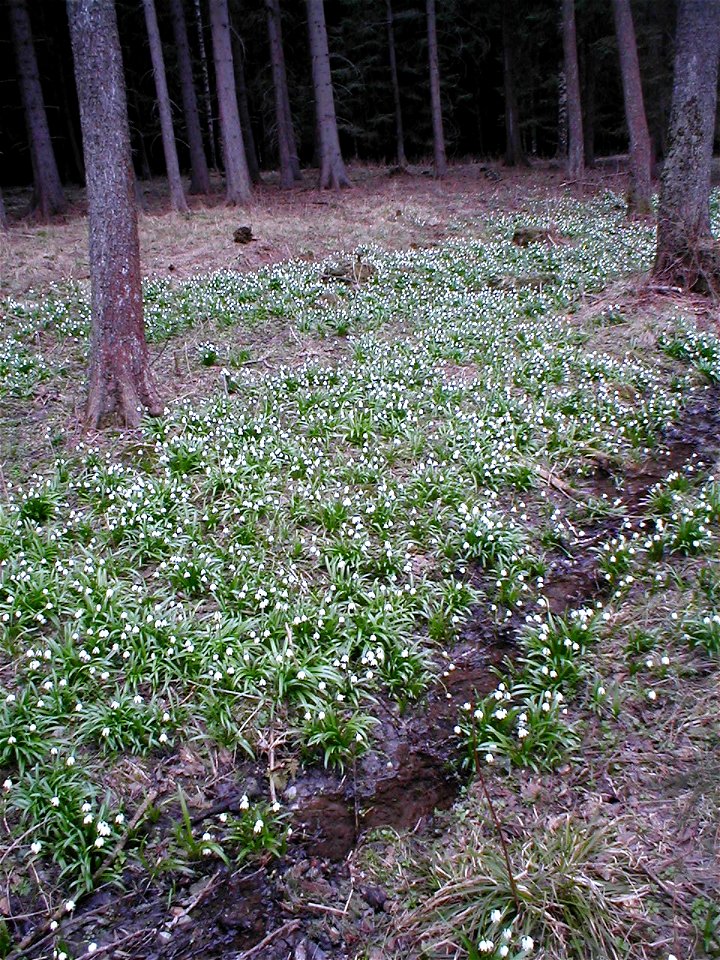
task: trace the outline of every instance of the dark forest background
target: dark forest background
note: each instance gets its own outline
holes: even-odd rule
[[[500,157],[505,149],[502,13],[503,0],[437,0],[437,12],[443,111],[449,158]],[[388,58],[385,0],[329,0],[325,3],[340,139],[346,161],[395,162],[394,108]],[[512,26],[516,79],[523,143],[528,156],[553,157],[559,152],[559,82],[562,66],[560,4],[554,0],[517,0]],[[577,0],[577,25],[587,160],[627,151],[627,136],[611,0]],[[82,147],[65,0],[32,0],[28,3],[50,127],[61,177],[66,182],[82,182]],[[139,178],[164,174],[165,168],[153,76],[141,0],[118,0],[117,6],[125,70],[135,166]],[[240,96],[245,83],[249,118],[261,169],[278,166],[273,91],[264,0],[230,0],[230,12],[242,63],[236,63]],[[432,139],[425,11],[423,0],[393,0],[393,12],[407,156],[410,162],[421,162],[432,155]],[[672,62],[676,9],[675,0],[632,0],[649,130],[657,158],[663,157],[672,88]],[[0,182],[4,187],[32,184],[32,171],[6,4],[0,1]],[[302,164],[314,163],[315,121],[305,3],[293,0],[282,4],[283,36],[293,118]],[[221,158],[209,23],[204,1],[199,3],[206,57],[201,56],[195,0],[186,0],[186,14],[196,73],[195,79],[208,159]],[[174,112],[181,168],[188,166],[171,23],[167,1],[156,2]]]

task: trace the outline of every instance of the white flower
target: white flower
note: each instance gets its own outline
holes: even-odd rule
[[[42,848],[42,843],[39,841],[35,841],[30,845],[31,852],[35,855],[39,854]]]
[[[13,786],[13,781],[9,778],[7,778],[3,783],[3,788],[6,792],[7,791],[11,790]]]
[[[501,920],[502,912],[498,909],[494,909],[490,915],[490,919],[492,923],[497,923]]]
[[[75,910],[76,904],[74,900],[71,899],[65,902],[65,908],[66,912],[70,913]]]
[[[91,954],[95,953],[97,951],[98,947],[97,943],[93,942],[92,942],[88,944],[87,952]]]
[[[263,819],[257,819],[254,825],[253,829],[254,833],[259,834],[263,830],[264,824]]]
[[[529,951],[533,949],[534,945],[534,939],[530,936],[526,936],[521,939],[521,948],[525,951]]]
[[[60,803],[59,797],[55,796],[53,797],[52,797],[50,802],[53,807],[59,807]]]

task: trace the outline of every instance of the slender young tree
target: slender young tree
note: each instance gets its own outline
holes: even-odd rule
[[[217,93],[225,170],[227,202],[231,204],[245,203],[250,199],[252,190],[239,114],[235,83],[229,17],[227,0],[210,0],[210,14]]]
[[[645,214],[650,212],[652,196],[652,152],[645,109],[633,19],[629,0],[613,0],[613,7],[623,88],[625,112],[630,142],[631,185],[628,195],[628,212]]]
[[[443,124],[440,83],[435,5],[435,0],[426,0],[426,11],[429,65],[432,119],[434,164],[435,176],[440,178],[446,175],[447,169]]]
[[[686,288],[720,294],[720,252],[711,232],[709,205],[712,155],[717,103],[718,69],[720,58],[720,16],[716,4],[707,0],[679,0],[676,40],[673,91],[669,136],[669,148],[662,172],[658,217],[657,246],[654,273],[665,281]]]
[[[160,119],[162,139],[172,207],[179,212],[188,213],[188,208],[181,179],[172,117],[172,113],[167,84],[162,46],[155,7],[154,0],[143,0],[144,9]]]
[[[285,188],[291,187],[295,180],[299,179],[299,164],[290,109],[282,38],[281,19],[279,0],[265,0],[271,65],[273,78],[278,151],[280,166],[281,185]]]
[[[323,0],[307,0],[308,25],[315,101],[320,168],[320,189],[332,188],[336,189],[350,185],[340,148],[333,92],[328,42]]]
[[[138,425],[143,406],[153,415],[163,411],[150,373],[144,329],[139,244],[126,95],[114,0],[68,0],[67,5],[80,111],[87,187],[92,305],[89,387],[86,414],[87,424],[95,429],[106,415],[118,413],[128,426]]]
[[[200,124],[187,29],[182,0],[170,0],[170,7],[177,59],[184,115],[189,147],[191,173],[190,192],[197,194],[208,194],[210,190],[210,183]]]
[[[516,6],[514,0],[503,0],[501,18],[503,53],[503,67],[506,141],[505,162],[508,166],[520,165],[525,166],[527,162],[522,142],[519,120],[519,114],[515,82],[515,49],[517,40],[514,27],[517,16]]]
[[[65,209],[65,199],[51,140],[35,51],[29,14],[25,0],[8,0],[9,13],[17,64],[20,89],[28,133],[34,179],[35,201],[41,217],[45,219]]]
[[[215,126],[212,108],[212,103],[207,55],[206,50],[201,4],[201,0],[193,0],[193,6],[200,58],[200,63],[203,83],[202,90],[207,123],[211,165],[214,170],[218,170],[218,165],[216,149]]]
[[[396,55],[394,31],[394,21],[392,5],[392,0],[386,0],[386,20],[388,43],[388,53],[395,114],[396,148],[396,162],[401,169],[407,167],[407,160],[405,150],[400,91]]]
[[[244,64],[245,54],[242,39],[236,30],[231,27],[234,67],[236,82],[236,92],[238,107],[249,174],[252,183],[256,184],[261,182],[260,168],[251,119],[247,84]]]
[[[568,173],[573,177],[580,177],[584,170],[584,135],[582,118],[575,15],[575,0],[562,0],[562,30],[568,118]]]

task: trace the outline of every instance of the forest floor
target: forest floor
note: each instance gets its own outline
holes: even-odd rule
[[[618,178],[598,173],[580,186],[547,169],[511,175],[500,167],[467,164],[445,181],[358,168],[353,190],[322,196],[308,185],[285,196],[266,184],[243,212],[198,202],[189,220],[167,212],[153,187],[141,222],[147,324],[153,367],[169,409],[136,431],[87,435],[80,427],[89,312],[84,221],[78,201],[64,224],[15,226],[0,248],[0,684],[0,762],[4,840],[0,858],[0,955],[16,958],[329,958],[510,958],[663,960],[719,957],[720,656],[720,342],[714,306],[652,285],[653,224],[625,220]],[[258,239],[237,246],[232,231],[245,223]],[[9,195],[11,216],[27,199]],[[523,246],[517,228],[537,230]]]

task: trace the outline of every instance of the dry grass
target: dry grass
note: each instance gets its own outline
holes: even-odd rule
[[[169,211],[164,179],[144,184],[147,212],[140,216],[141,251],[144,275],[186,277],[222,269],[245,271],[270,263],[297,257],[316,259],[363,244],[377,244],[388,249],[429,246],[453,236],[478,236],[489,211],[522,209],[528,201],[549,198],[567,190],[561,173],[544,164],[523,172],[474,164],[453,165],[448,177],[438,182],[423,168],[413,168],[412,174],[391,175],[385,167],[353,167],[353,188],[337,192],[318,192],[314,172],[306,171],[303,185],[288,191],[280,190],[274,175],[268,175],[247,207],[234,208],[224,205],[220,178],[215,178],[211,197],[190,197],[191,215],[187,218]],[[47,225],[38,225],[22,213],[29,208],[29,191],[7,191],[6,200],[12,228],[7,236],[0,236],[0,295],[16,296],[63,279],[84,279],[89,276],[84,190],[69,189],[69,213]],[[617,174],[592,172],[583,186],[573,185],[572,192],[622,186]],[[250,224],[256,240],[247,245],[234,244],[232,234],[239,224]]]

